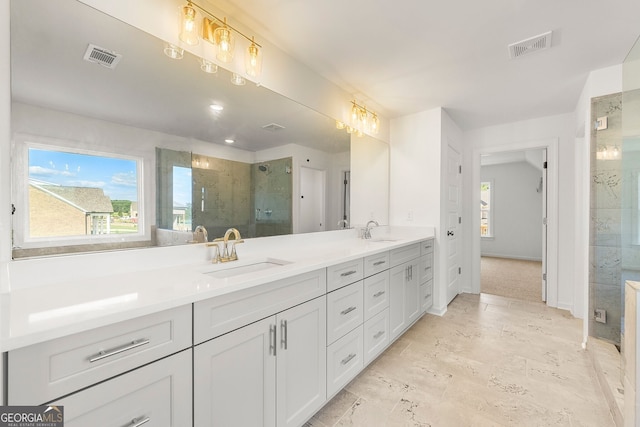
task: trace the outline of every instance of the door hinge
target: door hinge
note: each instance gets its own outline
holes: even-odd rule
[[[11,215],[14,215],[16,210],[15,204],[11,204]]]
[[[548,164],[546,160],[543,164],[543,168],[546,169],[547,169]]]
[[[542,219],[542,223],[543,225],[547,225],[547,219],[546,217]]]
[[[459,165],[459,174],[463,173],[462,172],[462,167],[463,166]]]
[[[460,216],[458,219],[458,223],[461,224],[461,220],[462,220]]]
[[[546,281],[547,279],[547,274],[545,273],[543,273],[542,276],[543,281]]]
[[[461,267],[458,268],[458,273],[461,274]]]

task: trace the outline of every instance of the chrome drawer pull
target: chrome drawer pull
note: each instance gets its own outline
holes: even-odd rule
[[[376,298],[381,296],[385,294],[385,291],[380,291],[378,292],[372,296]]]
[[[383,260],[380,261],[374,262],[373,265],[376,266],[381,265],[387,262]]]
[[[345,272],[340,275],[341,277],[345,277],[356,273],[358,271],[353,270],[351,271]]]
[[[384,335],[384,331],[380,330],[382,331],[377,332],[373,337],[375,339],[377,339],[383,335]]]
[[[95,356],[89,359],[89,362],[92,363],[118,354],[150,343],[150,339],[141,339],[139,340],[135,340],[130,343],[114,349],[107,351],[101,351]]]
[[[356,357],[356,355],[355,353],[351,353],[345,358],[341,361],[341,363],[342,365],[346,365],[348,363],[354,358]]]
[[[271,355],[272,353],[275,357],[276,355],[276,346],[277,348],[276,341],[276,330],[277,326],[275,325],[270,325],[269,328],[270,339],[269,340],[269,350]]]
[[[345,315],[357,309],[356,308],[355,306],[354,306],[352,306],[340,312],[341,315]]]
[[[288,350],[288,327],[287,320],[281,320],[281,336],[282,334],[281,341],[281,348],[284,348],[284,350]]]
[[[143,417],[145,418],[138,419],[134,419],[126,426],[129,427],[138,427],[143,425],[150,421],[150,418],[148,417]]]

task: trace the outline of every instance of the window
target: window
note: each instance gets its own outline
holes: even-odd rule
[[[491,202],[492,200],[492,183],[488,181],[484,182],[481,182],[480,195],[480,233],[481,237],[493,237],[492,222]]]
[[[178,231],[192,231],[192,217],[191,213],[192,207],[192,169],[188,167],[173,166],[173,222],[172,229]]]
[[[15,174],[17,180],[14,195],[14,204],[18,212],[14,226],[14,248],[41,248],[88,244],[115,243],[144,239],[141,221],[141,178],[142,160],[130,157],[53,146],[24,143],[24,150],[18,151],[21,166]]]

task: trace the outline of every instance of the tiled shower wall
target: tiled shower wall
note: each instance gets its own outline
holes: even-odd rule
[[[591,137],[591,168],[590,243],[589,300],[590,304],[589,335],[610,341],[619,346],[623,311],[622,250],[621,233],[622,223],[622,94],[614,94],[592,99],[592,123],[599,119],[606,118],[607,124],[606,129],[592,130]],[[606,322],[602,323],[595,321],[594,310],[606,310]]]

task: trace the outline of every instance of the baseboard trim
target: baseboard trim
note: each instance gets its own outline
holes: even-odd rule
[[[495,258],[512,259],[527,261],[531,261],[540,262],[542,261],[542,258],[531,257],[519,256],[500,254],[485,253],[481,253],[481,257],[491,257]]]

